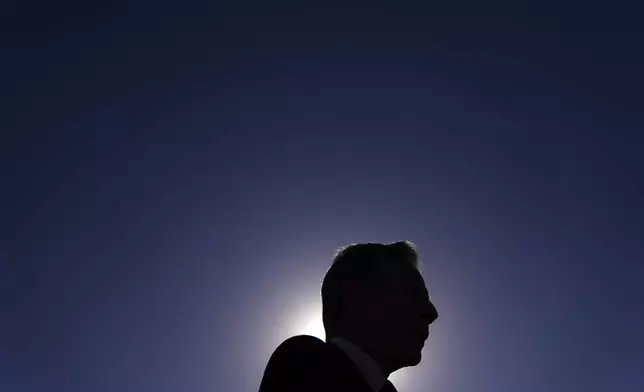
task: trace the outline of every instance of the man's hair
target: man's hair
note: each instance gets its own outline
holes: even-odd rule
[[[332,263],[323,280],[321,292],[323,312],[323,324],[328,334],[344,311],[344,282],[358,282],[373,285],[381,283],[391,271],[392,267],[411,264],[414,268],[418,268],[418,256],[415,245],[408,241],[398,241],[389,244],[373,243],[360,243],[348,245],[337,250],[333,259]]]

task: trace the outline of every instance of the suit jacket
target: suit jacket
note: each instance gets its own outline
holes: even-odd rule
[[[299,335],[288,339],[278,346],[268,362],[260,385],[259,392],[373,392],[365,379],[351,360],[339,347],[311,336]]]

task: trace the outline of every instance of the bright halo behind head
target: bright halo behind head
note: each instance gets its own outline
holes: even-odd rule
[[[297,335],[309,335],[324,340],[326,336],[323,324],[322,317],[321,305],[319,300],[287,307],[283,310],[283,314],[278,319],[276,325],[276,337],[278,341]]]

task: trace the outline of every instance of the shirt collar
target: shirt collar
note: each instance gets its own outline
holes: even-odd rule
[[[345,339],[338,337],[334,337],[328,342],[337,346],[346,353],[366,380],[369,385],[374,392],[380,391],[386,382],[386,378],[382,372],[379,366],[374,359],[356,345]]]

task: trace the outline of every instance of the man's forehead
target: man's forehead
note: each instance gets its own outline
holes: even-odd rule
[[[392,277],[391,282],[402,286],[411,287],[416,287],[424,289],[426,287],[424,279],[421,273],[417,268],[412,265],[407,265],[392,269],[390,276]]]

